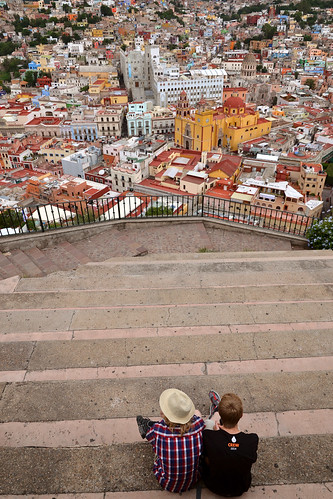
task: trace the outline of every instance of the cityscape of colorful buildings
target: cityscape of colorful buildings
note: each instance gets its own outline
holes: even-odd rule
[[[31,215],[36,205],[63,204],[63,212],[73,213],[73,201],[85,202],[79,206],[94,206],[95,200],[106,198],[105,213],[120,202],[127,217],[146,212],[139,198],[145,196],[155,200],[164,195],[206,196],[201,208],[209,214],[218,205],[221,214],[236,213],[239,219],[250,219],[256,224],[256,210],[272,209],[276,220],[301,215],[318,218],[331,205],[333,178],[333,8],[316,5],[292,10],[288,4],[279,3],[270,7],[253,2],[229,2],[127,1],[109,0],[105,2],[65,0],[30,2],[19,0],[7,0],[0,5],[0,26],[3,34],[0,43],[0,209],[21,208]],[[136,198],[135,210],[131,204],[125,201],[129,197]],[[172,209],[185,211],[176,203]]]

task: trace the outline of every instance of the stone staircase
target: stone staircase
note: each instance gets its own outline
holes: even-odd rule
[[[149,444],[141,441],[134,418],[138,414],[159,418],[158,397],[163,389],[174,386],[187,392],[203,414],[207,414],[209,405],[208,392],[212,387],[222,394],[229,391],[237,392],[244,401],[245,414],[241,422],[241,429],[258,432],[260,439],[259,458],[253,469],[253,488],[242,497],[257,498],[307,499],[332,497],[332,385],[333,253],[321,251],[269,251],[263,252],[168,254],[115,258],[102,262],[85,263],[76,269],[28,278],[10,277],[0,282],[0,361],[1,365],[0,380],[0,495],[12,499],[18,496],[67,497],[101,499],[159,499],[169,495],[160,490],[152,472],[153,453]],[[210,499],[216,497],[203,488],[201,498]],[[197,491],[192,490],[182,496],[195,499]],[[39,261],[41,255],[32,250],[29,255]]]
[[[290,250],[296,245],[305,245],[301,238],[264,232],[247,228],[242,231],[239,227],[228,228],[224,225],[185,219],[172,221],[164,220],[150,222],[140,221],[105,224],[53,231],[42,234],[34,234],[16,237],[0,237],[0,280],[18,275],[22,277],[40,277],[58,271],[67,271],[75,269],[80,265],[90,262],[104,261],[112,257],[128,257],[141,256],[145,254],[184,253],[204,251],[212,251],[216,252],[227,251]]]

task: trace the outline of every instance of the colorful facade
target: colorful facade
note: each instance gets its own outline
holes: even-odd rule
[[[186,92],[183,91],[178,102],[175,121],[175,142],[178,146],[197,151],[210,151],[217,148],[224,147],[231,151],[237,151],[239,144],[245,141],[263,136],[269,133],[271,129],[271,122],[265,119],[259,117],[259,112],[246,108],[245,102],[239,97],[233,95],[224,102],[223,107],[212,109],[203,98],[199,103],[194,115],[191,112],[187,98]]]

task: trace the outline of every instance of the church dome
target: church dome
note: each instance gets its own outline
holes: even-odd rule
[[[230,96],[224,103],[224,107],[232,108],[236,108],[236,109],[240,108],[244,108],[245,106],[244,102],[240,97],[236,96]]]
[[[247,78],[247,77],[252,78],[254,78],[256,74],[256,70],[257,62],[255,57],[253,53],[248,53],[244,58],[241,68],[241,76]]]
[[[242,65],[247,66],[255,65],[257,64],[256,59],[253,53],[249,53],[244,57]]]

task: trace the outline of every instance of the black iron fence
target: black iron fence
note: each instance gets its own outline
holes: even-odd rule
[[[25,208],[10,208],[0,211],[0,236],[8,236],[38,232],[43,232],[63,228],[101,223],[108,221],[124,219],[147,219],[201,217],[208,219],[215,219],[264,228],[269,230],[292,234],[304,237],[313,222],[313,218],[300,213],[293,213],[271,208],[232,201],[205,195],[192,196],[188,195],[170,195],[156,196],[135,195],[131,196],[121,196],[114,198],[102,198],[86,201],[85,200],[41,205]]]

